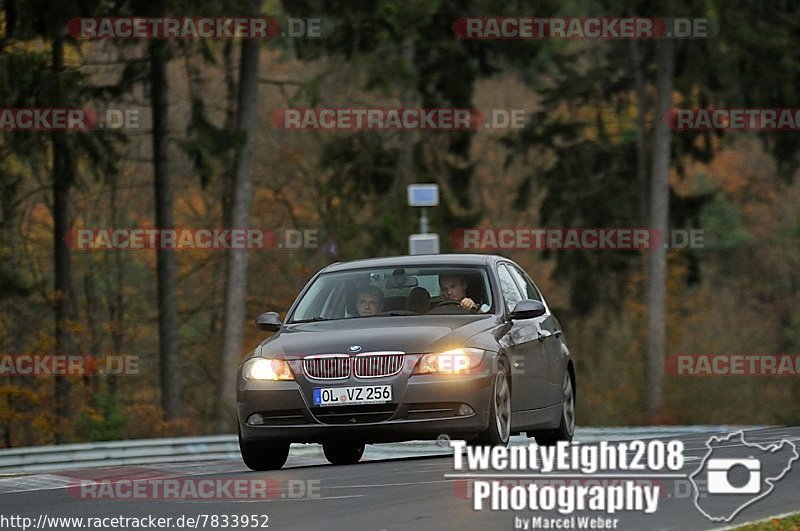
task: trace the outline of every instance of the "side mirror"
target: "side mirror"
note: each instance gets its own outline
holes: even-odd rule
[[[255,321],[256,326],[261,330],[269,332],[276,332],[281,329],[282,325],[279,314],[275,312],[267,312],[258,316]]]
[[[545,314],[546,310],[544,306],[540,301],[528,299],[523,299],[518,302],[509,316],[510,320],[529,319],[539,317]]]

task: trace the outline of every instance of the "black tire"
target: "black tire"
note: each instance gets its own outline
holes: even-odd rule
[[[323,449],[325,457],[331,464],[338,465],[345,465],[358,463],[363,455],[365,447],[365,443],[337,442],[323,443]]]
[[[285,464],[289,453],[290,443],[247,442],[243,440],[240,432],[239,437],[239,446],[243,461],[248,468],[255,471],[279,470]]]
[[[571,442],[573,438],[575,422],[575,395],[574,386],[569,371],[567,371],[565,376],[564,389],[564,401],[562,407],[560,426],[556,429],[543,432],[538,432],[534,434],[536,442],[539,446],[551,446],[555,445],[560,441]]]
[[[479,434],[470,444],[482,446],[507,446],[510,438],[511,416],[511,390],[508,378],[509,371],[507,364],[502,358],[499,363],[499,369],[495,376],[492,392],[492,397],[490,405],[490,420],[488,428]]]

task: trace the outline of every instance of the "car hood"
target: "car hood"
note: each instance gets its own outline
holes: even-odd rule
[[[497,326],[497,318],[493,315],[480,316],[470,315],[442,316],[391,316],[347,319],[288,325],[278,334],[261,344],[260,351],[261,356],[279,356],[288,359],[298,359],[308,355],[328,353],[350,353],[349,347],[356,345],[361,347],[358,353],[387,350],[402,351],[408,353],[421,353],[439,351],[464,346],[465,341],[477,334]]]

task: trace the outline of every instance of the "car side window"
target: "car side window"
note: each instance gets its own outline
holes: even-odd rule
[[[503,297],[505,301],[507,311],[511,312],[519,301],[523,298],[511,274],[504,264],[498,267],[498,276]]]
[[[542,303],[541,295],[536,287],[523,271],[514,266],[509,266],[510,272],[517,282],[518,285],[522,291],[522,295],[524,299],[536,300]]]

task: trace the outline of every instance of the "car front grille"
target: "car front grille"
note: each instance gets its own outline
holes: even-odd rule
[[[404,357],[402,353],[384,353],[382,354],[369,354],[358,356],[354,359],[354,372],[356,377],[363,378],[371,378],[391,376],[398,373],[402,368]]]
[[[346,355],[327,355],[323,356],[308,357],[303,360],[303,366],[305,374],[310,378],[327,380],[340,379],[347,379],[350,375],[350,357]]]
[[[402,370],[404,359],[404,353],[397,351],[390,351],[386,352],[371,352],[352,357],[345,354],[330,354],[309,356],[303,359],[303,368],[305,375],[312,379],[325,380],[339,380],[349,378],[352,372],[357,378],[375,378],[391,376],[397,374]]]

